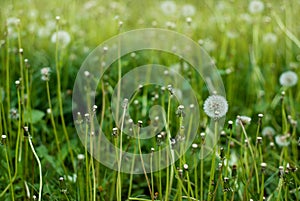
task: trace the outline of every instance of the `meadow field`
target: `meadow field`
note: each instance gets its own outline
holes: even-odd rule
[[[136,200],[141,201],[155,200],[194,201],[260,200],[281,201],[300,200],[299,150],[300,146],[300,81],[300,0],[163,0],[51,0],[1,0],[0,17],[0,200],[7,201],[27,200],[110,201]]]

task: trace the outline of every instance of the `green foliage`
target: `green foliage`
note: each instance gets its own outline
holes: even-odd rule
[[[300,78],[299,16],[300,4],[298,0],[264,1],[264,10],[255,14],[249,10],[250,1],[201,1],[197,0],[175,1],[166,1],[176,4],[175,10],[163,8],[164,1],[134,0],[117,1],[29,0],[20,1],[2,0],[0,10],[0,130],[2,136],[0,144],[0,200],[34,200],[35,195],[37,200],[42,189],[41,200],[209,200],[262,200],[262,195],[268,200],[300,200],[299,156],[300,111],[300,81],[290,87],[282,86],[279,79],[283,72],[290,70],[296,73]],[[121,173],[110,169],[93,158],[85,148],[80,138],[86,135],[93,136],[83,113],[81,121],[82,133],[76,133],[71,107],[78,109],[81,105],[72,105],[72,90],[77,73],[85,59],[97,45],[122,32],[145,27],[154,27],[167,29],[181,33],[199,43],[213,59],[224,82],[229,109],[224,128],[216,133],[220,138],[215,147],[204,148],[205,139],[199,133],[208,133],[207,129],[211,121],[203,111],[203,104],[209,93],[204,81],[190,65],[174,54],[152,50],[142,50],[124,56],[112,64],[98,84],[95,103],[98,107],[95,114],[108,141],[120,149],[120,133],[117,137],[111,136],[116,123],[112,116],[112,96],[118,81],[120,66],[123,76],[134,68],[147,64],[160,64],[169,68],[168,73],[179,72],[188,82],[196,92],[200,110],[199,128],[194,139],[195,148],[190,147],[182,157],[169,167],[152,173],[138,175]],[[153,147],[155,151],[169,147],[169,137],[175,138],[180,131],[182,118],[176,112],[180,104],[177,99],[171,98],[167,89],[162,90],[161,86],[147,85],[137,90],[135,95],[129,100],[128,111],[134,123],[143,120],[143,126],[151,125],[150,108],[159,104],[169,115],[169,122],[163,122],[162,118],[163,129],[141,134],[154,136],[146,140],[140,140],[142,150],[138,150],[138,128],[133,126],[129,137],[123,134],[122,149],[131,153],[150,153]],[[53,42],[51,38],[55,35],[56,30],[65,31],[70,35],[70,41],[67,45],[63,41]],[[30,137],[42,166],[42,175],[39,174],[38,163],[29,144]],[[275,129],[275,135],[264,135],[261,129],[269,125]],[[251,122],[241,125],[236,116],[246,115],[251,117]],[[102,147],[96,146],[95,150],[108,161],[114,153],[102,153]],[[45,82],[40,71],[45,67],[50,67],[49,80]],[[205,148],[216,152],[214,158],[210,155],[201,160]],[[186,82],[179,90],[183,93],[189,89]],[[166,75],[158,75],[171,82],[174,77]],[[159,163],[166,158],[153,158],[154,163]],[[261,169],[261,162],[267,163],[266,171]],[[182,11],[188,6],[196,11]],[[128,162],[134,169],[134,165],[125,157],[124,161]],[[233,125],[226,124],[228,120],[233,120]],[[261,143],[257,143],[257,137],[262,137]],[[130,128],[129,124],[125,121],[125,127]],[[258,117],[259,113],[264,114],[263,118]],[[158,134],[166,134],[159,139]],[[98,129],[93,134],[99,135]],[[14,82],[20,81],[19,85]]]

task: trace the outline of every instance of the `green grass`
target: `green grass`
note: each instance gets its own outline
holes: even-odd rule
[[[300,23],[298,19],[300,4],[298,0],[282,1],[264,1],[264,9],[261,13],[251,14],[248,9],[249,1],[204,1],[192,0],[176,1],[176,11],[170,15],[163,13],[160,7],[162,1],[139,0],[113,1],[57,1],[33,0],[15,1],[3,0],[0,6],[0,132],[2,136],[0,146],[0,200],[166,200],[264,200],[300,200],[299,156],[300,108],[300,80],[292,87],[281,86],[279,79],[283,72],[290,70],[300,76]],[[216,146],[207,148],[207,135],[211,120],[202,109],[209,92],[204,82],[190,66],[190,64],[173,54],[151,50],[145,50],[126,55],[114,62],[98,84],[95,103],[97,108],[89,104],[89,118],[81,113],[77,121],[83,131],[77,135],[72,114],[72,91],[77,73],[85,59],[93,49],[106,40],[121,33],[135,29],[151,27],[165,28],[184,34],[200,44],[214,60],[224,83],[229,108],[223,129],[215,129],[218,140]],[[187,115],[178,115],[177,111],[180,104],[165,87],[148,85],[136,91],[134,97],[128,101],[128,107],[111,106],[113,91],[119,79],[135,67],[155,63],[177,70],[196,91],[200,110],[199,127],[193,142],[198,147],[190,148],[173,164],[166,168],[150,173],[144,173],[149,164],[161,164],[165,160],[171,161],[178,153],[171,148],[169,138],[182,137],[183,133],[191,134],[189,126],[182,127],[184,120],[190,118],[187,106],[183,110]],[[133,173],[140,153],[149,153],[167,148],[166,155],[150,156],[151,161],[144,161],[143,174],[128,174],[110,169],[93,158],[89,153],[96,150],[109,162],[111,156],[120,159],[121,152],[101,153],[102,147],[84,149],[88,141],[81,141],[79,136],[92,140],[98,131],[91,132],[95,126],[93,121],[87,121],[95,115],[108,140],[121,150],[136,154],[136,160],[123,164],[125,159],[115,161],[116,170],[121,170],[121,165],[128,165]],[[126,121],[128,111],[134,124],[142,121],[141,128],[153,123],[149,117],[150,107],[160,104],[167,114],[156,120],[164,129],[156,127],[149,133],[155,136],[146,140],[140,140],[140,128]],[[71,42],[65,46],[62,41],[51,43],[51,36],[60,30],[70,33]],[[191,16],[192,21],[182,14],[182,7],[187,4],[193,5],[197,12]],[[262,129],[269,125],[276,131],[274,136],[262,136]],[[40,70],[45,67],[51,68],[49,80],[42,80]],[[285,136],[290,144],[284,147],[277,143],[276,136]],[[248,125],[235,119],[244,115],[252,118]],[[123,118],[115,121],[112,116],[112,108]],[[215,150],[216,154],[205,157],[206,149]],[[173,82],[172,75],[160,75],[168,82]],[[270,32],[277,38],[275,42],[267,38]],[[121,125],[113,137],[113,130],[117,124]],[[176,144],[182,149],[186,146],[184,141]],[[124,134],[129,130],[132,137]],[[120,92],[116,95],[120,102]]]

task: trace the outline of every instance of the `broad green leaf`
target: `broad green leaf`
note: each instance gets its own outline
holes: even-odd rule
[[[25,122],[29,123],[33,123],[33,124],[38,122],[38,121],[42,120],[42,119],[45,115],[45,113],[39,110],[32,109],[30,112],[27,110],[24,111],[24,118]]]

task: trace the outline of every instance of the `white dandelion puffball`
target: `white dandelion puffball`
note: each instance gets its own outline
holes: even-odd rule
[[[42,77],[41,79],[45,81],[48,81],[49,79],[51,69],[49,67],[45,67],[41,69],[41,73]]]
[[[298,77],[296,73],[292,71],[287,71],[283,73],[280,76],[279,81],[282,86],[290,87],[296,85],[298,81]]]
[[[223,96],[217,95],[211,95],[205,100],[203,108],[205,113],[210,117],[213,118],[219,118],[224,117],[228,110],[228,104],[226,100]]]
[[[267,44],[276,44],[277,40],[277,35],[273,33],[269,32],[270,33],[266,33],[263,37],[263,42]]]
[[[187,4],[183,6],[182,9],[182,15],[185,17],[190,17],[194,15],[195,15],[196,11],[195,7],[193,5]]]
[[[244,125],[249,125],[251,122],[251,118],[247,116],[238,116],[236,120],[236,125],[238,125],[239,127],[240,123],[240,122]]]
[[[289,136],[285,135],[278,135],[275,137],[275,141],[277,145],[282,147],[283,146],[287,146],[291,143],[290,142],[288,139]]]
[[[15,26],[19,24],[20,23],[20,19],[15,17],[9,17],[11,18],[7,18],[6,23],[7,26]]]
[[[163,1],[160,5],[160,7],[163,13],[167,15],[170,15],[176,12],[176,7],[177,7],[175,3],[176,2],[170,1]]]
[[[274,136],[275,135],[275,131],[274,128],[270,127],[271,126],[267,126],[263,128],[262,133],[263,136]]]
[[[71,38],[68,32],[62,30],[57,32],[56,32],[52,34],[51,41],[52,43],[56,43],[57,41],[64,47],[68,45],[70,43],[71,39]]]
[[[250,13],[254,14],[261,13],[264,9],[264,3],[258,0],[254,0],[250,2],[249,5],[248,9]]]

